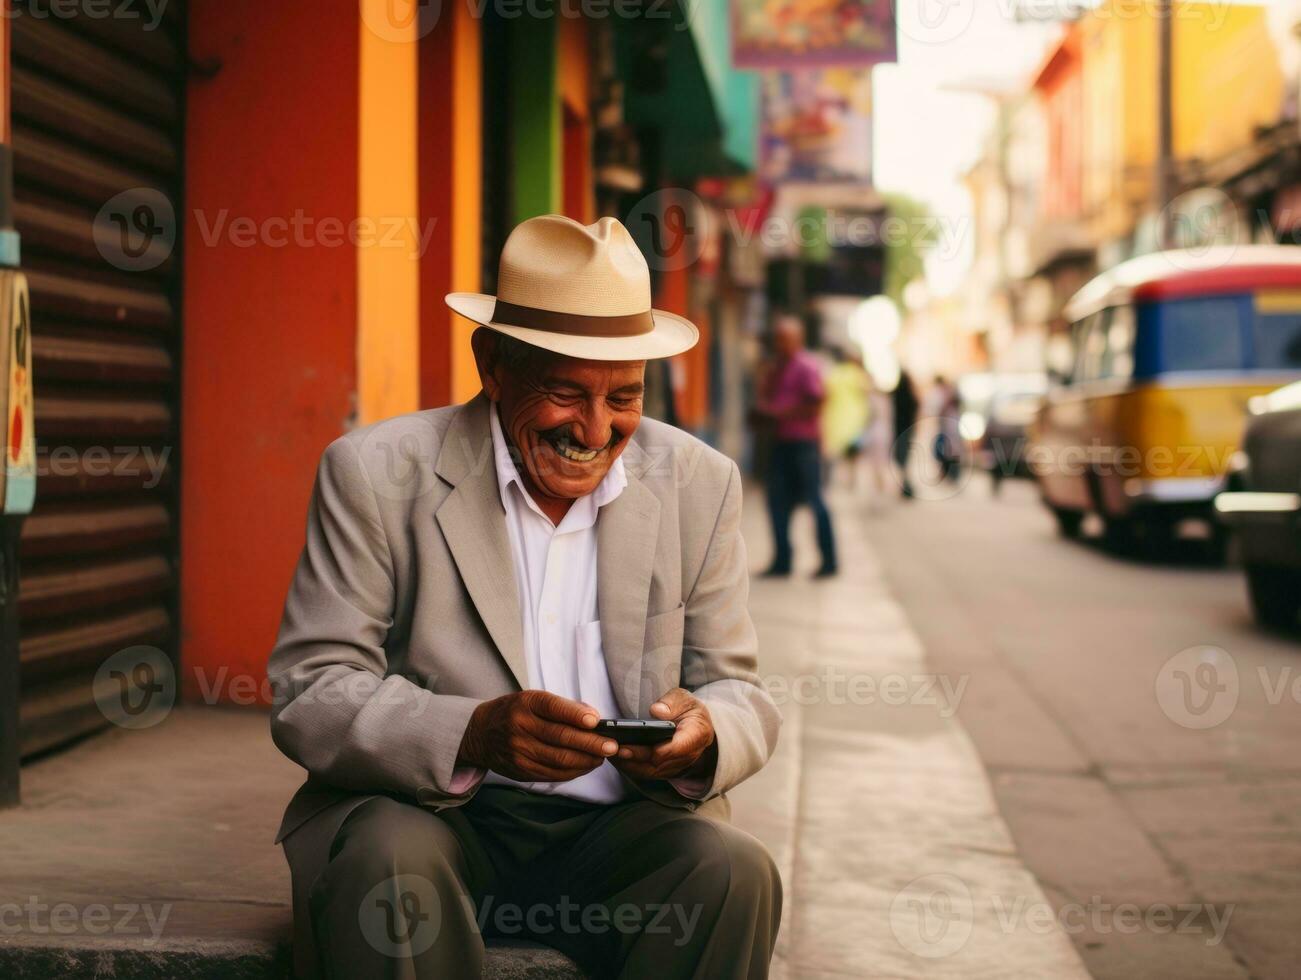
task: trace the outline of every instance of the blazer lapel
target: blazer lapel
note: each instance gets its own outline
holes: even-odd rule
[[[660,511],[659,499],[640,481],[633,466],[627,464],[628,484],[617,498],[600,509],[597,525],[597,546],[598,600],[603,650],[616,702],[626,717],[637,717],[641,713],[642,659],[652,572],[656,549]]]
[[[513,558],[497,483],[488,417],[491,404],[482,394],[471,401],[457,414],[445,435],[435,471],[455,487],[436,511],[436,518],[473,603],[498,650],[522,690],[529,685],[517,589],[513,567]]]

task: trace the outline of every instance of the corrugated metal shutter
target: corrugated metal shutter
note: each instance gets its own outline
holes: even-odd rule
[[[107,5],[109,10],[135,9],[141,17],[91,16],[81,4],[75,16],[57,17],[47,1],[28,7],[20,1],[12,19],[12,124],[15,161],[15,216],[31,291],[39,473],[36,509],[25,525],[20,550],[21,743],[24,756],[47,749],[107,724],[91,695],[95,670],[112,653],[140,643],[175,650],[176,510],[179,250],[150,271],[125,271],[102,254],[93,233],[98,212],[117,195],[146,187],[164,193],[179,212],[185,63],[181,4],[168,3],[161,24],[150,30],[146,4]],[[148,460],[168,462],[157,484]]]

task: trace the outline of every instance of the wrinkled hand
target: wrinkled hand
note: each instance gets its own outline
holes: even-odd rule
[[[676,721],[677,728],[672,739],[654,746],[623,746],[612,763],[630,778],[645,780],[662,780],[680,777],[712,779],[717,760],[717,749],[713,724],[707,706],[682,688],[675,688],[663,695],[651,708],[651,715],[657,719]]]
[[[539,690],[528,690],[510,694],[482,703],[474,710],[462,741],[457,764],[493,771],[517,781],[568,781],[595,769],[618,750],[617,742],[591,732],[599,720],[598,712],[591,706]]]

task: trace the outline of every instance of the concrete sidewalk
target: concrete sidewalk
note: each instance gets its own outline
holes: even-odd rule
[[[735,820],[764,839],[780,863],[788,895],[774,974],[787,978],[912,977],[1084,978],[1088,976],[1066,934],[1052,921],[1044,893],[1020,860],[995,803],[981,761],[953,715],[967,685],[962,676],[938,677],[885,582],[864,530],[865,504],[846,495],[832,495],[842,575],[831,581],[809,579],[818,563],[810,515],[798,514],[794,529],[798,570],[789,580],[755,580],[750,601],[761,638],[762,669],[786,719],[777,755],[769,767],[733,794]],[[762,567],[770,552],[760,493],[753,488],[747,496],[746,535],[753,569]]]
[[[1045,896],[1018,859],[991,795],[980,762],[951,715],[963,681],[929,677],[922,649],[884,585],[852,504],[837,506],[844,573],[836,581],[756,581],[751,597],[764,651],[761,666],[787,718],[774,763],[733,795],[735,822],[764,840],[780,864],[786,886],[785,920],[774,971],[779,977],[1085,977],[1068,937],[1041,917]],[[271,842],[281,809],[302,775],[271,746],[261,713],[187,708],[145,732],[112,731],[25,769],[23,807],[0,814],[0,975],[8,977],[286,977],[288,968],[289,887],[283,859]],[[489,968],[495,977],[554,977],[575,975],[559,955],[534,948],[497,948]],[[768,551],[759,493],[750,493],[745,517],[754,568]],[[802,520],[796,525],[800,556],[812,565],[811,536]]]

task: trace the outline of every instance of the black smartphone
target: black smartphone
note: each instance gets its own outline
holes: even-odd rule
[[[654,745],[671,739],[676,729],[676,723],[672,721],[628,719],[602,719],[596,726],[596,733],[613,739],[622,745]]]

